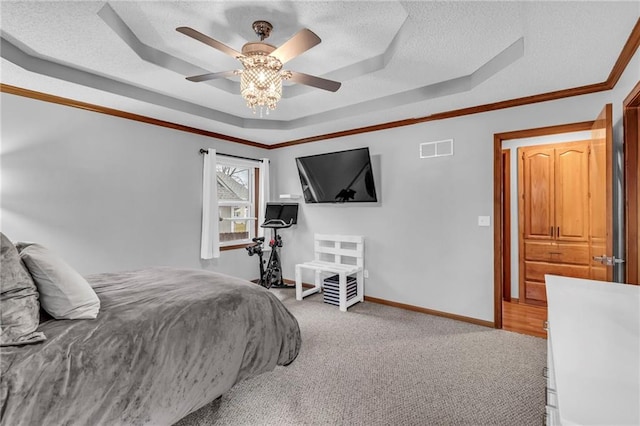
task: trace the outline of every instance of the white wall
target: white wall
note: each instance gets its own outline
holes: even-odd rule
[[[139,268],[156,265],[211,269],[246,278],[257,278],[258,265],[255,258],[249,258],[245,250],[224,251],[218,260],[205,261],[199,260],[201,215],[202,159],[199,148],[212,147],[224,153],[264,158],[266,150],[246,146],[97,113],[2,93],[1,196],[1,229],[11,240],[39,242],[57,252],[83,274]]]
[[[621,104],[640,76],[640,52],[636,54],[615,89],[611,91],[456,118],[267,151],[90,112],[2,93],[1,228],[11,239],[39,241],[57,251],[83,273],[88,273],[162,265],[212,269],[247,278],[257,277],[257,261],[243,250],[224,252],[218,261],[200,262],[199,249],[202,160],[197,150],[201,147],[214,147],[225,153],[272,158],[272,194],[301,193],[294,158],[298,156],[368,146],[373,156],[380,202],[374,205],[301,205],[298,226],[281,232],[285,242],[283,257],[285,277],[292,280],[294,264],[312,258],[313,232],[359,234],[366,236],[366,266],[370,274],[364,293],[370,296],[493,322],[493,226],[477,227],[477,216],[493,214],[493,133],[593,120],[606,102],[614,103],[614,139],[621,144]],[[454,156],[420,160],[417,155],[419,143],[454,138]]]
[[[365,236],[365,266],[370,276],[365,285],[365,295],[493,322],[493,217],[491,227],[477,227],[477,217],[483,215],[493,215],[493,135],[496,133],[594,120],[606,103],[614,103],[614,139],[621,143],[621,103],[640,77],[640,52],[636,54],[617,86],[611,91],[409,126],[279,149],[272,158],[276,183],[275,193],[301,193],[294,158],[300,156],[368,146],[375,161],[379,158],[381,182],[375,182],[382,201],[377,205],[317,205],[301,203],[300,215],[297,227],[286,231],[283,253],[285,277],[293,278],[293,264],[312,259],[313,233],[361,234]],[[421,142],[435,141],[454,138],[454,156],[422,160],[418,158],[418,147]]]

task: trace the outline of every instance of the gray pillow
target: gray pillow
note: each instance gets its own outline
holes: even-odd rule
[[[55,319],[95,319],[100,309],[100,302],[94,290],[86,280],[60,257],[40,244],[30,243],[16,243],[21,247],[20,256],[34,280],[40,294],[40,303],[43,309]]]
[[[46,339],[45,335],[41,332],[36,331],[39,324],[39,305],[37,289],[31,277],[24,267],[14,245],[4,234],[0,233],[0,346],[20,345],[40,342]]]

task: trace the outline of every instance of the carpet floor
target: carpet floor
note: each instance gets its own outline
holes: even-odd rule
[[[177,426],[210,425],[535,425],[543,424],[545,383],[542,374],[546,361],[546,340],[368,302],[356,304],[343,314],[336,306],[323,303],[322,295],[313,295],[298,303],[293,289],[272,289],[299,321],[303,340],[300,354],[292,364],[237,384],[228,393],[178,422]]]

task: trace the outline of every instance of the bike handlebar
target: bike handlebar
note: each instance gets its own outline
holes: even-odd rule
[[[292,226],[293,224],[293,219],[291,219],[288,223],[281,219],[272,219],[265,221],[261,226],[261,227],[266,228],[288,228]]]

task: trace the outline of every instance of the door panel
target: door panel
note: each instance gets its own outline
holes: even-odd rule
[[[606,256],[607,251],[606,242],[606,188],[604,184],[606,181],[606,147],[604,143],[600,142],[596,142],[591,144],[590,167],[590,212],[591,216],[590,225],[590,246],[591,248],[590,259],[596,256]],[[607,267],[600,263],[590,260],[591,270],[591,279],[594,279],[607,281]]]
[[[625,213],[626,220],[625,224],[626,236],[626,282],[630,284],[640,284],[640,208],[640,98],[640,80],[628,95],[623,102],[623,112],[625,175],[625,190],[626,194]]]
[[[612,104],[607,104],[595,120],[592,129],[590,144],[591,151],[589,173],[589,186],[591,195],[590,202],[590,243],[592,251],[600,248],[604,250],[599,256],[604,255],[613,258],[613,148],[612,125]],[[590,278],[607,281],[613,281],[613,266],[607,266],[592,259]]]

